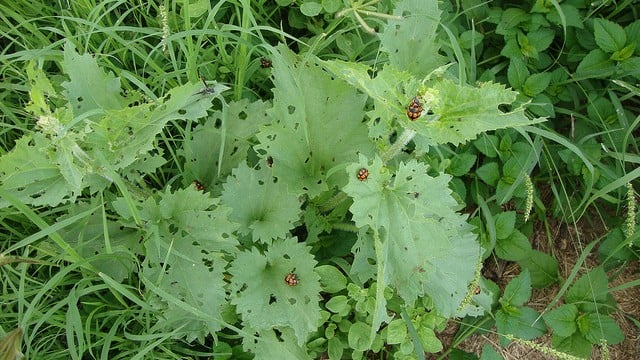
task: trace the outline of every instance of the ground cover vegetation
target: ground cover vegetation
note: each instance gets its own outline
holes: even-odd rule
[[[0,2],[0,359],[337,359],[510,358],[515,344],[544,358],[637,358],[640,323],[637,301],[627,308],[624,299],[637,299],[640,240],[636,204],[640,78],[640,3],[636,1],[560,1],[300,0],[30,1]],[[568,228],[571,257],[557,231]],[[467,343],[479,337],[485,341],[473,350]],[[551,295],[542,302],[532,299],[546,290]]]

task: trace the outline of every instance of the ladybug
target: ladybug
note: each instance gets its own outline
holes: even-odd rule
[[[260,63],[262,68],[270,68],[272,66],[272,62],[269,59],[265,58],[260,58]]]
[[[418,97],[414,97],[411,101],[408,108],[406,113],[410,120],[415,120],[419,117],[421,116],[423,110],[422,106]]]
[[[480,294],[481,290],[482,289],[478,286],[477,286],[474,291],[475,296],[476,295]]]
[[[196,190],[201,191],[205,191],[205,187],[197,180],[194,180],[193,183]]]
[[[295,286],[299,284],[299,279],[298,275],[294,273],[295,269],[294,270],[286,275],[284,279],[285,283],[289,286]]]
[[[357,179],[361,181],[365,181],[368,178],[369,174],[368,170],[366,168],[362,168],[358,171],[357,175]]]

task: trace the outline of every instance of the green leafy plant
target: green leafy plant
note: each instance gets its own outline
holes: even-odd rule
[[[615,301],[608,290],[608,280],[603,269],[599,267],[583,275],[569,288],[564,298],[565,304],[543,315],[544,320],[553,332],[553,346],[559,350],[582,357],[590,357],[593,346],[604,342],[610,345],[614,345],[622,341],[624,337],[620,328],[612,317],[608,316],[616,309]]]
[[[371,1],[232,2],[180,1],[142,5],[113,0],[94,4],[69,3],[62,18],[54,6],[0,6],[3,51],[1,72],[10,86],[1,86],[3,118],[12,122],[3,136],[0,170],[1,276],[0,330],[24,329],[24,354],[30,358],[285,358],[422,358],[425,352],[451,354],[436,336],[452,319],[463,318],[461,336],[496,326],[502,344],[540,337],[550,327],[557,350],[582,356],[603,339],[611,345],[621,341],[621,333],[609,315],[615,308],[601,267],[578,280],[564,296],[565,304],[542,315],[527,305],[532,290],[560,282],[557,259],[531,247],[529,213],[540,221],[548,211],[571,220],[601,199],[613,205],[635,197],[631,183],[636,177],[633,132],[639,120],[632,120],[638,49],[637,22],[624,15],[618,22],[596,18],[581,2],[529,2],[516,9],[499,2]],[[636,259],[635,211],[625,222],[610,220],[617,227],[599,249],[607,268]],[[516,262],[523,271],[503,289],[481,276],[482,260]],[[571,118],[571,128],[553,121],[534,127],[548,116]],[[552,205],[539,197],[541,183],[555,192]],[[19,337],[10,336],[12,354],[19,354]],[[65,23],[58,32],[44,34],[59,21]],[[28,91],[30,100],[23,109],[20,95]]]

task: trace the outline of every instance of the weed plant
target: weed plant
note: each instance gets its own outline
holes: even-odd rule
[[[475,333],[496,333],[503,348],[513,341],[558,358],[589,357],[597,346],[605,353],[625,338],[613,315],[618,309],[612,293],[639,286],[638,278],[611,289],[609,281],[638,260],[637,187],[640,56],[640,25],[637,2],[528,1],[515,5],[508,2],[399,0],[207,1],[60,0],[47,2],[17,0],[0,6],[0,359],[185,359],[424,358],[425,354],[474,357],[456,347]],[[540,251],[531,244],[536,227],[549,229],[555,220],[577,227],[586,222],[605,224],[601,239],[577,239],[581,253],[568,275],[560,273],[557,254]],[[529,305],[533,289],[557,286],[555,298],[540,310]],[[484,270],[488,264],[517,264],[520,273],[507,281]],[[454,339],[443,343],[440,333],[451,324],[460,327]],[[498,350],[486,345],[482,358],[499,358]],[[600,264],[588,267],[586,258],[597,252]],[[550,331],[551,346],[535,341]],[[624,314],[638,326],[638,313]]]

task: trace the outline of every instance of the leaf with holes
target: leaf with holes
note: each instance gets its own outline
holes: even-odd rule
[[[299,194],[304,192],[311,198],[334,186],[343,186],[347,180],[343,172],[331,170],[356,160],[358,153],[372,154],[374,149],[367,136],[367,127],[363,124],[364,108],[366,98],[355,89],[342,81],[333,77],[321,67],[318,61],[313,58],[307,58],[304,62],[283,46],[279,46],[273,54],[274,90],[274,100],[270,115],[274,120],[272,124],[263,128],[257,135],[260,142],[256,150],[273,157],[273,172],[276,177],[289,185],[289,189]]]
[[[239,253],[237,257],[232,263],[229,271],[232,276],[231,283],[231,302],[237,307],[237,311],[242,315],[243,323],[254,330],[263,331],[270,330],[274,328],[283,329],[289,328],[293,329],[299,345],[303,344],[309,334],[317,329],[320,313],[318,298],[321,289],[319,276],[313,271],[316,262],[310,252],[310,247],[298,242],[294,237],[283,240],[274,240],[269,249],[262,253],[255,248]],[[290,274],[294,274],[298,280],[297,284],[293,285],[284,280]]]
[[[101,70],[93,56],[77,54],[71,44],[65,47],[63,68],[71,80],[62,84],[69,103],[51,111],[42,96],[56,97],[42,70],[29,68],[28,75],[33,78],[31,94],[34,98],[34,105],[28,108],[38,116],[37,132],[18,141],[12,151],[0,158],[0,187],[25,204],[54,206],[72,200],[84,189],[90,186],[92,193],[108,187],[112,179],[109,172],[122,170],[145,158],[155,146],[156,136],[161,133],[167,122],[179,119],[197,120],[207,114],[206,110],[211,107],[211,97],[197,94],[202,84],[188,84],[170,90],[168,94],[154,103],[130,104],[131,99],[120,96],[119,80]],[[226,88],[217,85],[217,94]],[[7,202],[3,200],[0,206],[7,206]]]
[[[360,161],[347,167],[351,182],[343,189],[354,201],[350,209],[357,226],[371,228],[375,238],[379,236],[380,248],[367,250],[363,248],[376,246],[377,241],[359,242],[354,265],[369,262],[357,259],[362,254],[369,257],[379,252],[380,258],[376,258],[378,273],[382,272],[384,283],[376,286],[393,286],[407,304],[413,304],[418,297],[427,295],[431,297],[438,312],[443,316],[452,316],[465,296],[469,282],[473,279],[480,251],[476,239],[464,217],[456,212],[459,206],[452,196],[448,184],[450,177],[446,175],[432,177],[427,172],[427,166],[414,160],[399,165],[397,170],[383,167],[380,159],[376,158],[371,161],[360,155]],[[369,175],[363,182],[355,174],[362,168],[368,169]]]
[[[268,242],[272,239],[286,236],[300,216],[300,203],[297,196],[288,191],[287,183],[273,177],[271,170],[266,166],[258,170],[250,169],[245,163],[241,163],[239,167],[233,170],[232,174],[224,185],[221,197],[222,203],[232,209],[230,216],[231,220],[241,225],[239,231],[243,234],[252,234],[253,240],[259,240],[263,242]]]
[[[192,188],[187,188],[172,192],[168,190],[157,199],[149,198],[141,205],[140,214],[146,226],[145,258],[141,275],[157,286],[172,298],[150,292],[151,297],[158,297],[160,301],[154,302],[164,315],[157,326],[169,330],[180,329],[189,341],[197,338],[203,341],[206,336],[220,330],[223,326],[221,311],[227,302],[223,272],[227,264],[223,254],[235,252],[237,241],[233,234],[238,226],[227,220],[229,209],[218,205],[218,201]],[[120,198],[113,205],[126,218],[126,203]],[[219,320],[215,321],[202,318],[194,311],[189,311],[188,307],[206,313]],[[187,307],[175,302],[174,298],[186,303]]]
[[[431,111],[435,114],[425,117],[424,121],[407,122],[406,127],[415,131],[420,135],[438,144],[449,143],[456,145],[475,139],[481,133],[492,130],[534,124],[544,121],[544,119],[536,119],[530,120],[525,114],[523,105],[503,112],[503,106],[508,106],[516,101],[517,92],[507,89],[504,85],[492,83],[482,83],[477,87],[456,84],[452,80],[445,79],[435,83],[425,96],[433,98]]]
[[[190,141],[185,141],[185,147],[179,151],[186,161],[185,166],[186,180],[185,185],[189,184],[196,180],[203,184],[207,191],[217,196],[221,191],[221,184],[234,168],[247,158],[247,153],[251,145],[251,139],[262,125],[267,123],[270,118],[266,112],[268,104],[259,100],[253,102],[243,99],[239,101],[230,101],[225,111],[215,111],[207,119],[205,123],[197,126],[191,134]]]
[[[406,0],[397,2],[393,14],[399,19],[390,19],[384,27],[380,39],[383,51],[388,53],[390,65],[398,69],[410,72],[419,78],[424,77],[432,71],[445,63],[445,58],[439,54],[439,44],[436,31],[440,25],[440,18],[441,12],[436,1],[410,0]]]

